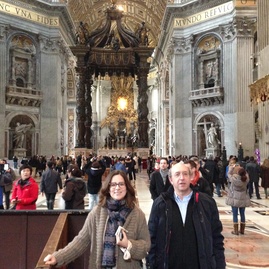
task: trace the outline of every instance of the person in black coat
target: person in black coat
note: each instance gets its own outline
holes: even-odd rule
[[[88,209],[91,210],[98,202],[98,194],[102,186],[102,176],[104,173],[106,169],[106,167],[105,163],[101,160],[96,160],[90,164],[85,171],[85,174],[86,172],[88,178],[87,185],[89,201],[89,205]]]
[[[136,176],[134,172],[135,161],[129,156],[127,156],[125,160],[125,164],[127,172],[129,179],[129,180],[133,180],[133,174],[134,176],[134,182],[135,184]]]
[[[190,168],[193,174],[193,177],[191,183],[192,187],[198,191],[205,193],[212,197],[212,194],[211,189],[207,180],[203,178],[201,173],[200,173],[199,169],[200,163],[199,165],[199,160],[197,157],[197,161],[193,161],[196,160],[194,157],[190,160],[187,160],[183,163],[185,164]]]
[[[211,154],[208,159],[206,161],[203,167],[208,173],[206,179],[208,180],[212,193],[212,197],[213,195],[214,190],[214,186],[213,184],[215,181],[219,176],[219,172],[217,164],[213,159],[213,157]]]
[[[255,192],[257,199],[262,199],[259,192],[259,180],[261,171],[260,166],[255,160],[253,156],[251,156],[248,163],[246,165],[246,170],[249,176],[249,179],[248,190],[250,198],[252,198],[254,190],[253,189],[253,185],[254,183],[255,191]]]
[[[222,224],[219,218],[219,212],[215,200],[208,195],[193,190],[190,186],[192,175],[191,171],[184,163],[177,163],[169,170],[169,178],[172,185],[167,192],[161,194],[158,198],[154,200],[149,219],[148,225],[151,238],[151,246],[148,257],[149,265],[151,269],[173,269],[177,268],[192,269],[196,268],[205,269],[222,269],[226,268],[224,249],[224,238],[222,234]]]
[[[167,191],[171,184],[168,177],[168,170],[169,172],[168,165],[169,167],[168,160],[165,158],[161,158],[160,161],[160,168],[159,170],[152,173],[150,177],[150,184],[149,189],[151,194],[151,198],[154,200],[163,192]]]
[[[62,181],[59,173],[53,169],[54,167],[54,162],[50,161],[48,161],[47,165],[47,169],[46,171],[42,173],[42,176],[40,184],[40,191],[43,197],[44,192],[45,193],[47,204],[47,209],[52,210],[54,209],[54,205],[56,193],[58,192],[58,186],[61,190],[62,188]]]

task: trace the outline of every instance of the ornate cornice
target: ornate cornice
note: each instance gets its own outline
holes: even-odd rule
[[[254,82],[253,84],[249,85],[250,91],[250,98],[251,103],[256,105],[257,104],[263,102],[265,102],[269,100],[269,74],[264,77]]]
[[[229,41],[236,37],[253,37],[255,32],[257,28],[257,20],[256,18],[242,17],[235,17],[230,23],[226,24],[220,25],[219,30],[222,37],[224,41]]]
[[[237,36],[249,37],[253,37],[255,32],[257,28],[257,18],[241,17],[235,17],[233,21],[234,26],[235,30],[236,28]]]
[[[167,55],[167,61],[170,62],[174,54],[180,54],[187,53],[191,52],[193,43],[193,37],[191,34],[191,36],[184,38],[180,38],[172,37],[168,46]]]
[[[191,36],[184,38],[175,38],[175,53],[181,53],[179,54],[186,53],[187,53],[191,51],[193,42],[193,37],[191,34]]]
[[[106,51],[102,49],[93,49],[89,58],[88,63],[90,65],[97,65],[104,66],[102,65],[109,66],[119,66],[117,65],[127,66],[134,65],[135,63],[135,56],[133,51],[131,50],[122,52],[122,51],[117,52],[113,52],[109,50]]]
[[[228,41],[232,40],[235,36],[236,34],[236,30],[233,22],[229,22],[231,23],[220,25],[219,27],[219,31],[224,41]]]
[[[61,44],[61,40],[58,38],[50,38],[43,36],[39,36],[40,48],[41,51],[51,53],[59,53],[60,51]]]
[[[231,0],[196,0],[198,1],[192,0],[184,0],[186,1],[182,1],[179,3],[174,3],[176,1],[171,1],[172,3],[168,3],[167,6],[163,19],[162,24],[162,29],[168,29],[171,18],[182,17],[187,17],[194,14],[214,7],[230,1]]]
[[[28,106],[35,107],[40,107],[42,99],[42,95],[41,91],[36,90],[32,89],[18,87],[8,86],[6,88],[6,103],[12,105]]]
[[[0,41],[6,41],[8,30],[9,32],[9,26],[2,24],[0,24]]]
[[[217,104],[223,104],[224,102],[224,91],[222,87],[214,87],[212,88],[205,88],[191,91],[190,94],[189,100],[192,102],[192,106],[195,107],[205,106],[209,106]]]

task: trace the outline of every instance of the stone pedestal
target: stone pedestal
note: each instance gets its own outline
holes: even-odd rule
[[[74,157],[76,157],[81,154],[82,156],[85,155],[83,156],[88,156],[93,153],[93,150],[92,149],[82,148],[74,148]]]
[[[220,155],[218,154],[220,153],[218,149],[216,148],[208,148],[206,149],[205,150],[207,159],[211,154],[213,157],[213,158]]]
[[[143,159],[147,159],[149,156],[149,149],[147,148],[136,148],[138,149],[134,149],[134,153],[135,153]]]
[[[24,148],[15,148],[14,150],[14,154],[12,155],[17,156],[17,158],[27,157],[26,156],[26,151],[28,151]]]

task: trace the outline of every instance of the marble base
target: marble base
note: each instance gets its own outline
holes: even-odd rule
[[[75,148],[73,149],[74,157],[75,157],[79,156],[77,155],[88,156],[93,153],[93,150],[92,149],[82,148]]]
[[[113,156],[124,157],[130,153],[129,149],[127,148],[123,149],[99,149],[98,151],[98,155],[107,156],[111,156],[109,157]]]
[[[12,155],[17,156],[17,158],[27,157],[26,156],[26,151],[28,151],[24,148],[15,148],[14,150],[14,154]]]
[[[207,159],[209,156],[213,156],[213,158],[217,156],[219,156],[220,151],[216,148],[209,148],[205,149]]]
[[[127,148],[123,149],[99,149],[98,151],[98,155],[107,156],[116,156],[117,154],[118,158],[120,156],[125,157],[123,156],[129,155],[133,153],[139,156],[143,159],[147,159],[149,155],[149,149],[147,148],[133,148],[135,149],[130,148]]]

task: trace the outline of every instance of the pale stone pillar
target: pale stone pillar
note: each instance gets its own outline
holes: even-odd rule
[[[7,51],[6,37],[8,29],[6,25],[2,24],[0,24],[0,67],[1,65],[0,72],[0,88],[2,92],[2,94],[0,94],[0,129],[2,130],[0,133],[0,156],[2,156],[6,158],[8,156],[7,147],[6,143],[8,132],[4,132],[5,128],[5,100],[6,84],[7,76],[6,78],[6,73],[8,69],[6,60],[8,52]]]
[[[254,132],[249,130],[254,130],[254,120],[252,108],[250,102],[250,98],[248,86],[252,83],[253,79],[252,72],[252,62],[250,58],[253,52],[255,23],[255,19],[248,19],[240,17],[236,17],[234,21],[222,27],[220,30],[224,40],[223,49],[223,55],[225,55],[223,66],[223,84],[226,98],[224,103],[225,131],[225,139],[224,144],[227,149],[228,155],[237,152],[237,147],[241,142],[244,147],[245,155],[253,155],[254,149]],[[245,119],[248,118],[248,124],[245,124]],[[237,128],[234,127],[236,123]]]
[[[92,136],[91,125],[92,127],[92,100],[91,89],[93,84],[92,75],[92,70],[88,70],[87,75],[86,85],[85,94],[85,147],[89,149],[92,148],[91,138]]]
[[[170,67],[171,69],[171,80],[170,84],[174,85],[172,98],[170,97],[169,107],[170,115],[172,115],[169,126],[171,130],[171,139],[170,143],[176,150],[174,155],[178,155],[187,152],[192,152],[192,145],[191,140],[192,128],[191,119],[192,115],[191,104],[189,101],[189,95],[192,88],[192,81],[191,77],[192,71],[192,53],[193,37],[191,36],[181,38],[174,38],[174,56],[172,59]],[[186,143],[186,133],[189,134],[190,143]],[[182,131],[184,127],[184,132]]]
[[[40,36],[40,61],[41,65],[40,80],[40,85],[42,85],[42,100],[40,110],[40,145],[38,145],[40,154],[50,156],[53,154],[57,156],[61,156],[61,130],[62,128],[61,119],[67,118],[67,113],[63,114],[62,108],[63,104],[62,96],[61,71],[62,60],[61,57],[61,41],[57,38],[49,38],[45,36]]]

